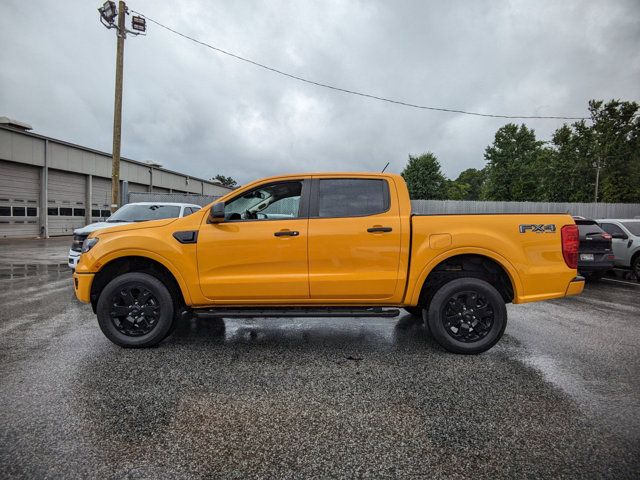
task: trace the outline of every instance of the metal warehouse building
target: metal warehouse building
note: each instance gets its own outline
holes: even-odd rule
[[[110,214],[112,157],[107,153],[29,132],[31,126],[0,116],[0,237],[21,237],[70,235],[74,230]],[[219,196],[229,192],[228,188],[206,180],[171,171],[151,164],[123,158],[120,171],[122,197],[125,204],[128,192],[190,193]]]

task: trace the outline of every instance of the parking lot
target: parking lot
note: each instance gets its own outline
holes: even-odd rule
[[[0,470],[2,478],[83,477],[177,478],[426,477],[446,478],[595,477],[637,477],[640,467],[640,285],[610,278],[587,286],[583,296],[541,303],[509,306],[509,323],[504,339],[488,353],[472,357],[449,354],[436,345],[412,316],[405,315],[395,319],[272,319],[196,320],[180,324],[174,335],[155,349],[127,350],[112,345],[101,333],[90,307],[76,302],[65,260],[70,238],[0,241]]]

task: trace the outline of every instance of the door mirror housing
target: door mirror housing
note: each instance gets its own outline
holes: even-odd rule
[[[612,236],[613,239],[620,239],[624,240],[628,239],[628,236],[626,234],[622,233],[613,233]]]
[[[208,219],[209,223],[219,223],[224,221],[225,219],[224,203],[214,203],[211,207],[209,212]]]

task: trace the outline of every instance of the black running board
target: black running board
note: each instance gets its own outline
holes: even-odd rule
[[[220,307],[222,308],[202,309],[196,309],[192,310],[193,317],[202,318],[217,318],[221,317],[234,318],[273,317],[380,317],[389,318],[396,317],[400,314],[400,310],[395,308],[372,308],[368,307],[356,308],[329,307],[319,308],[291,307],[293,308],[236,308]]]

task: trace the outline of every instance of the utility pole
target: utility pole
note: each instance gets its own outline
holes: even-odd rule
[[[114,1],[106,1],[99,10],[101,24],[110,29],[116,29],[117,39],[116,65],[114,111],[112,157],[112,201],[110,207],[112,213],[116,211],[120,204],[120,168],[121,146],[122,118],[123,74],[124,50],[124,43],[127,33],[135,35],[145,34],[146,28],[146,22],[143,17],[137,16],[132,17],[132,30],[127,29],[125,25],[125,15],[129,14],[125,1],[120,0],[117,9]],[[117,25],[115,21],[117,16]]]
[[[595,163],[596,171],[595,193],[595,197],[594,202],[596,205],[598,202],[598,198],[599,180],[601,165],[600,159],[598,158]]]
[[[124,41],[126,37],[125,22],[125,18],[126,6],[124,1],[120,0],[118,10],[117,46],[116,59],[115,93],[114,110],[112,162],[112,193],[111,212],[113,213],[118,209],[120,202],[120,167],[121,145],[122,105],[123,71]]]

